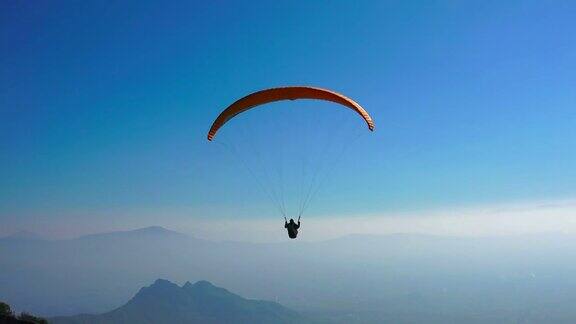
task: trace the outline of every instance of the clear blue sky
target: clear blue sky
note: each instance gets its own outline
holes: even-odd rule
[[[72,215],[79,221],[103,210],[98,216],[113,221],[122,210],[168,211],[175,208],[190,208],[190,217],[228,215],[238,205],[238,215],[244,217],[265,198],[241,189],[249,177],[226,178],[227,166],[204,139],[212,119],[230,102],[251,91],[279,85],[306,84],[335,89],[355,99],[371,112],[378,125],[377,131],[360,145],[359,170],[339,174],[338,187],[316,205],[317,215],[367,213],[395,210],[487,204],[509,201],[563,198],[576,196],[576,4],[572,1],[293,1],[156,1],[1,1],[0,12],[0,222],[14,226],[37,221],[57,223]]]

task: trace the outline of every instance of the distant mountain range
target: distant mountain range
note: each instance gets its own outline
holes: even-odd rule
[[[50,319],[50,323],[59,324],[77,324],[148,323],[153,324],[192,323],[255,323],[301,323],[306,320],[297,313],[275,302],[245,299],[223,288],[217,287],[206,281],[199,281],[194,284],[187,282],[181,287],[167,280],[158,279],[152,285],[143,288],[126,304],[112,311],[98,315],[81,315],[65,317],[57,317]]]

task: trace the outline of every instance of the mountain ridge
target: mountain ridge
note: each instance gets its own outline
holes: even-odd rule
[[[128,237],[136,237],[140,236],[147,237],[168,237],[189,238],[191,239],[195,238],[186,234],[171,230],[165,228],[160,226],[150,226],[132,230],[116,231],[98,233],[83,235],[73,239],[74,240],[81,240],[94,239],[105,238]]]
[[[109,312],[97,315],[85,314],[71,316],[50,318],[50,323],[65,324],[128,323],[256,323],[302,323],[306,320],[296,312],[285,307],[275,302],[259,300],[246,299],[223,288],[218,287],[207,281],[201,280],[193,284],[187,281],[184,285],[180,286],[165,279],[158,279],[152,284],[142,288],[125,304]]]

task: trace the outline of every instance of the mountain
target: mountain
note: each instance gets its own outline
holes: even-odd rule
[[[302,323],[304,318],[297,313],[274,302],[246,299],[223,288],[217,287],[206,281],[199,281],[194,284],[187,282],[181,287],[167,280],[158,279],[152,285],[143,288],[126,304],[110,312],[98,315],[82,315],[52,318],[49,323],[62,324],[124,323],[254,323]]]
[[[152,238],[165,239],[174,238],[178,239],[191,238],[185,234],[170,230],[169,230],[160,226],[151,226],[149,227],[126,231],[119,231],[104,233],[94,234],[82,236],[77,239],[82,240],[91,240],[114,239],[124,239],[147,238]]]

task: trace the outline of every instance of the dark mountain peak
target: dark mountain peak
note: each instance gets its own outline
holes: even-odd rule
[[[177,285],[168,280],[164,279],[157,279],[150,287],[178,287]]]
[[[161,299],[167,296],[179,294],[181,289],[179,286],[167,280],[163,279],[157,279],[152,285],[145,287],[141,288],[138,293],[134,296],[130,302],[136,302],[153,299]]]
[[[136,298],[140,295],[144,294],[153,295],[167,293],[165,292],[172,293],[182,289],[176,284],[164,279],[157,279],[152,285],[142,288],[138,294],[134,297]]]
[[[146,287],[142,288],[134,298],[137,299],[143,295],[160,297],[165,294],[178,295],[183,296],[188,294],[197,295],[212,296],[216,294],[221,296],[226,295],[235,296],[223,288],[217,287],[207,281],[202,280],[192,284],[188,281],[181,287],[171,281],[164,279],[157,279],[154,283]]]
[[[218,288],[208,281],[204,280],[201,280],[192,285],[194,288],[201,289],[209,289]]]

